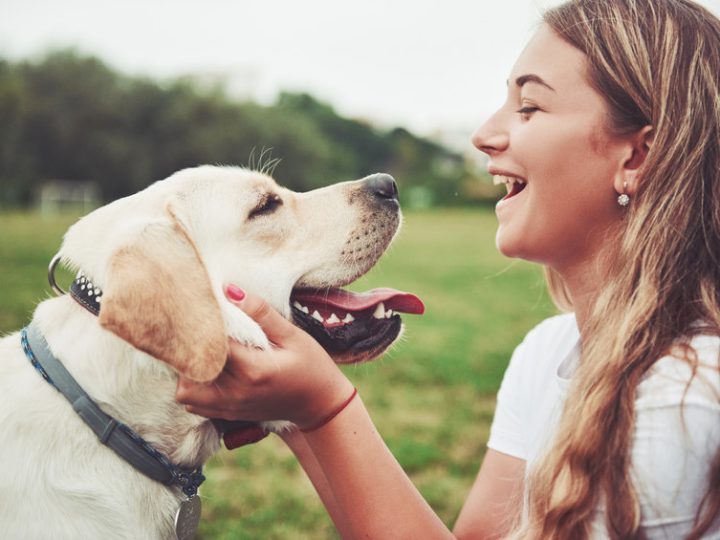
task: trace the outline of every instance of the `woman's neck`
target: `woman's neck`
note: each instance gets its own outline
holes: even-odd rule
[[[609,265],[604,257],[599,256],[589,260],[583,261],[575,265],[558,270],[566,286],[571,299],[579,330],[582,335],[599,294],[606,281],[609,270]]]
[[[603,231],[602,236],[588,239],[585,250],[581,252],[576,251],[566,259],[557,261],[551,265],[561,277],[569,295],[575,314],[578,327],[582,336],[599,295],[607,284],[610,275],[614,272],[613,267],[618,255],[616,249],[622,239],[622,224]]]
[[[582,335],[590,313],[598,292],[597,283],[587,279],[579,278],[573,282],[567,279],[565,281],[572,300],[573,306],[578,327]]]

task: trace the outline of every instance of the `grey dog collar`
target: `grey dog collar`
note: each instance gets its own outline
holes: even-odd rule
[[[103,294],[102,290],[94,284],[81,270],[70,286],[69,294],[75,301],[95,316],[99,316]],[[257,425],[257,423],[248,421],[236,420],[210,419],[219,435],[222,436],[234,431]],[[55,292],[59,295],[68,294],[56,282],[54,274],[56,266],[60,263],[61,259],[60,253],[54,256],[49,265],[48,272],[48,281]]]
[[[52,354],[46,341],[33,321],[21,333],[22,345],[26,355],[36,370],[72,404],[74,410],[93,431],[102,443],[110,448],[133,467],[150,478],[168,486],[178,485],[188,497],[193,497],[204,480],[201,467],[193,469],[184,469],[172,464],[167,457],[156,450],[129,427],[103,412],[87,394],[57,358]]]

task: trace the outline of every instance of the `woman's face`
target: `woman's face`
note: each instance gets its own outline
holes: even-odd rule
[[[526,184],[520,192],[516,186],[497,204],[496,211],[499,223],[496,239],[498,249],[505,255],[540,262],[562,272],[592,258],[608,239],[611,228],[621,214],[613,182],[622,166],[624,146],[607,133],[606,107],[603,100],[586,79],[586,58],[584,54],[560,38],[545,24],[538,31],[518,58],[510,76],[506,103],[473,135],[473,144],[490,157],[488,169],[496,177],[508,176],[521,179]]]

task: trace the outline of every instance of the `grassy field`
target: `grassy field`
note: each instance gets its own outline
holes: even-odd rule
[[[406,328],[404,339],[386,357],[374,363],[347,368],[347,373],[358,387],[383,437],[417,486],[446,523],[453,523],[481,462],[493,411],[495,393],[510,355],[529,328],[554,311],[546,294],[541,269],[526,263],[509,261],[498,254],[494,247],[495,219],[491,209],[432,211],[407,214],[402,233],[378,267],[351,288],[361,290],[377,286],[389,286],[415,292],[426,302],[425,316],[405,316]],[[311,486],[279,439],[271,437],[256,445],[217,455],[206,468],[208,479],[202,490],[204,505],[200,536],[203,540],[250,538],[285,539],[312,539],[337,538]],[[31,214],[0,214],[0,333],[19,328],[30,319],[34,304],[49,294],[45,270],[73,216],[46,218]]]

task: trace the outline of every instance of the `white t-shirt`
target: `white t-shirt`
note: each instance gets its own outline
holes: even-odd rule
[[[649,539],[678,539],[691,530],[700,500],[707,490],[710,466],[720,444],[720,374],[718,370],[720,338],[712,336],[697,336],[692,342],[701,364],[690,386],[691,369],[686,362],[672,357],[664,357],[655,363],[638,386],[635,404],[636,417],[632,451],[631,473],[641,506],[642,526]],[[514,352],[498,393],[496,410],[488,443],[489,448],[527,461],[526,475],[553,437],[567,393],[571,377],[579,361],[579,333],[573,313],[546,319],[530,332]],[[600,506],[593,521],[593,538],[607,538],[604,511]],[[704,538],[720,539],[720,519],[716,521]]]

